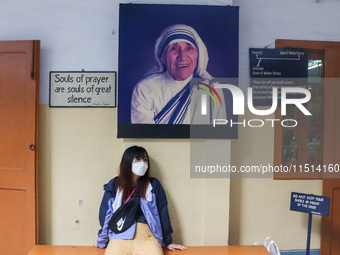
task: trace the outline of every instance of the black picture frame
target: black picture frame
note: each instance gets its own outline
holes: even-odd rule
[[[181,124],[132,124],[130,118],[132,92],[134,87],[153,66],[157,65],[154,55],[154,45],[162,30],[168,26],[175,24],[185,24],[194,28],[200,36],[208,49],[209,56],[208,71],[214,78],[238,78],[239,16],[239,8],[230,6],[173,5],[153,4],[120,4],[119,29],[119,55],[118,78],[118,138],[220,138],[233,139],[237,138],[237,128],[219,127],[222,131],[218,132],[210,125],[197,125],[193,134],[191,125]],[[228,118],[238,118],[232,115],[232,97],[230,93],[224,91]]]

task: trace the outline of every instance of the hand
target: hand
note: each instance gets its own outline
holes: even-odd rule
[[[188,248],[179,244],[172,244],[174,243],[171,244],[165,247],[168,249],[174,251],[177,249],[179,250],[183,250],[182,251],[187,249]]]

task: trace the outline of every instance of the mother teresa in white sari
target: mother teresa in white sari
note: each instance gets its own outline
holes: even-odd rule
[[[131,105],[131,123],[160,124],[210,124],[214,118],[226,119],[226,113],[223,94],[222,90],[214,91],[220,98],[220,104],[216,104],[215,100],[210,100],[204,105],[208,114],[202,114],[201,95],[210,92],[205,89],[199,89],[198,85],[190,88],[190,81],[194,78],[201,78],[208,80],[214,78],[207,72],[208,56],[207,48],[197,33],[192,27],[182,24],[178,24],[165,28],[156,42],[154,55],[158,65],[146,74],[143,80],[137,83],[133,91]]]

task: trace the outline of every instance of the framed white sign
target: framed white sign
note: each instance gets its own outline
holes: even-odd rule
[[[90,72],[84,71],[80,72],[66,71],[50,71],[50,98],[49,103],[50,107],[107,107],[109,108],[116,107],[116,72],[104,72],[98,71]]]

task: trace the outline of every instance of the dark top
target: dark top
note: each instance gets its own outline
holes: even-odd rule
[[[137,209],[136,215],[135,218],[136,222],[145,223],[147,224],[147,221],[144,215],[140,206],[140,204]],[[131,198],[134,197],[138,197],[138,193],[137,195],[135,191],[134,193],[131,197]],[[126,200],[123,200],[123,204],[126,203]],[[133,190],[132,188],[131,193]]]

